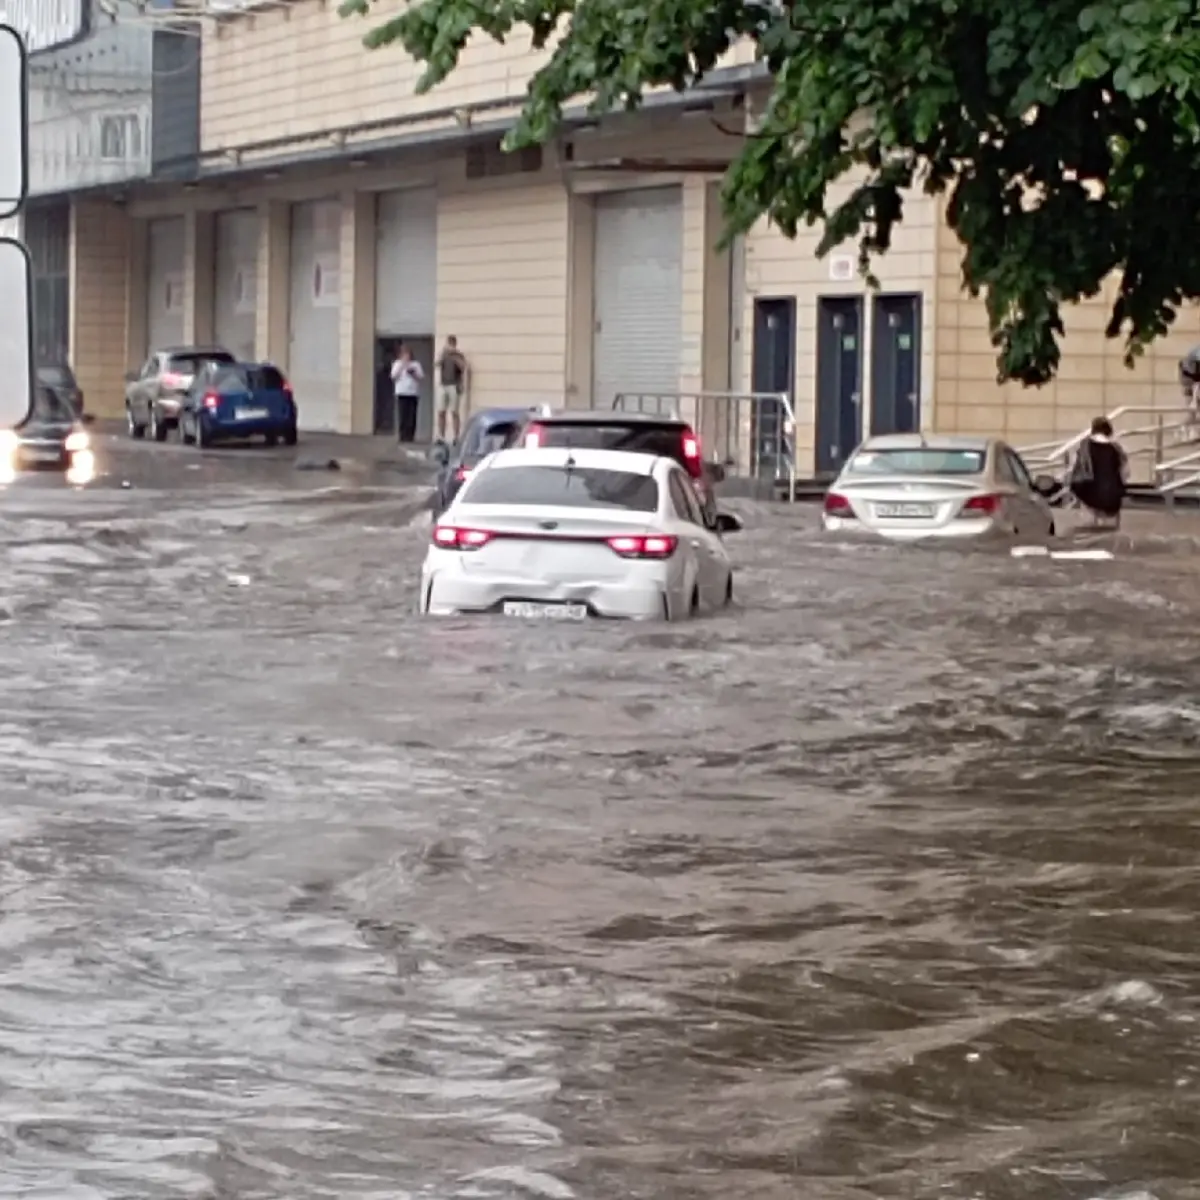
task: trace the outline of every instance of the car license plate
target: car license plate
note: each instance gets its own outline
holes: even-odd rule
[[[262,408],[235,408],[235,420],[257,420],[264,419],[269,415],[267,410]]]
[[[874,513],[876,517],[888,519],[919,518],[932,518],[935,513],[934,505],[907,503],[900,503],[896,504],[874,504]]]
[[[589,613],[585,604],[553,603],[544,604],[527,602],[510,602],[503,603],[503,615],[528,619],[584,621]]]
[[[62,456],[60,451],[56,449],[39,449],[25,451],[25,457],[31,461],[42,463],[56,463],[60,460]]]

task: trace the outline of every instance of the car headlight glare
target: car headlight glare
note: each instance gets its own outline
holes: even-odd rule
[[[87,433],[82,431],[75,431],[68,436],[65,443],[65,447],[66,451],[73,453],[88,449],[90,442]]]
[[[19,445],[19,439],[16,432],[10,429],[0,429],[0,454],[11,457],[16,451]]]

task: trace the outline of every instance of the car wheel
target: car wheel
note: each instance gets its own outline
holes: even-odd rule
[[[277,435],[273,434],[268,434],[264,436],[264,444],[268,447],[274,447],[277,442]]]
[[[288,427],[283,438],[285,445],[290,446],[296,446],[298,439],[297,429],[294,425]]]
[[[732,605],[734,597],[733,575],[731,571],[728,577],[725,591],[724,602],[725,607]]]
[[[1049,525],[1047,534],[1048,538],[1053,539],[1057,536],[1056,522],[1052,519]]]
[[[189,415],[185,413],[180,416],[178,427],[179,438],[182,444],[190,444],[193,439],[189,424]]]
[[[126,402],[127,429],[130,437],[136,439],[142,439],[145,434],[145,427],[137,422],[131,406]]]
[[[689,608],[689,616],[694,618],[699,614],[700,608],[700,594],[698,588],[693,588]]]
[[[665,592],[661,596],[662,604],[662,617],[664,621],[669,623],[673,620],[669,593]]]
[[[198,417],[195,422],[194,439],[194,443],[198,448],[203,449],[211,445],[211,437],[207,430],[203,420]]]
[[[160,420],[158,413],[157,408],[152,406],[150,413],[150,433],[154,441],[161,443],[166,442],[170,428]]]

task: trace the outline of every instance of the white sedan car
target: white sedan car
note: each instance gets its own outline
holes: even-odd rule
[[[684,470],[671,459],[618,451],[560,448],[500,450],[482,461],[434,527],[420,582],[419,611],[427,614],[496,613],[525,618],[584,620],[590,617],[675,620],[728,604],[733,596],[732,565],[720,535],[706,528],[698,499]],[[720,533],[742,528],[736,516],[720,514]]]
[[[853,454],[824,498],[823,527],[830,532],[874,535],[895,540],[1043,537],[1055,535],[1055,511],[1046,498],[1060,486],[1050,477],[1033,478],[1017,452],[999,439],[907,434],[870,437]]]

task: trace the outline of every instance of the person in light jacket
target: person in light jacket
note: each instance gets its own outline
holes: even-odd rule
[[[421,385],[424,378],[424,371],[407,346],[401,343],[391,368],[391,377],[396,406],[398,443],[411,443],[415,440]]]

